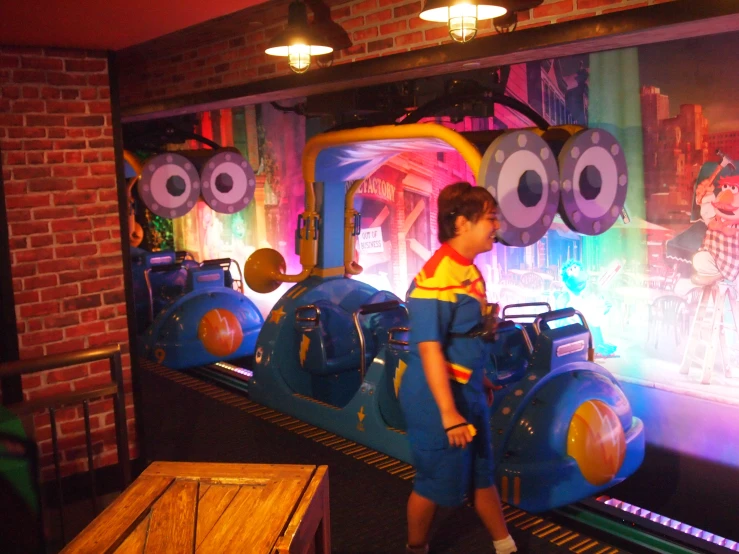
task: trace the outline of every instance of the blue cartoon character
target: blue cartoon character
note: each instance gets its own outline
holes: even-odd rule
[[[557,297],[556,304],[558,308],[571,307],[582,313],[588,322],[593,340],[596,357],[606,358],[614,356],[617,347],[604,341],[601,329],[604,316],[611,310],[611,304],[589,287],[587,273],[580,262],[573,260],[569,260],[561,267],[561,277],[567,289]]]

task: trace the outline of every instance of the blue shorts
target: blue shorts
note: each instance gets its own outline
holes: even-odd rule
[[[490,426],[490,412],[484,393],[464,390],[465,385],[452,382],[452,389],[458,412],[476,427],[477,435],[465,448],[451,447],[442,426],[439,410],[427,387],[413,390],[417,387],[401,388],[400,398],[407,424],[407,431],[416,474],[414,485],[414,492],[442,506],[458,506],[476,489],[488,488],[495,484],[493,455]]]

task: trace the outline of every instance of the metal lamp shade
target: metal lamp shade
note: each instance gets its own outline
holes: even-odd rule
[[[286,29],[271,40],[265,53],[269,55],[288,57],[291,69],[296,72],[301,73],[307,70],[310,63],[310,57],[324,55],[333,51],[333,47],[327,45],[327,39],[321,36],[308,24],[306,6],[301,2],[296,1],[291,3],[289,7],[288,22]]]

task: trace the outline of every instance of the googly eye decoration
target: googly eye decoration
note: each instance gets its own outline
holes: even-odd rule
[[[255,173],[246,159],[237,152],[229,151],[224,151],[216,154],[207,160],[201,171],[203,200],[213,209],[218,212],[228,214],[239,212],[249,204],[253,198],[256,184]]]
[[[175,153],[164,153],[151,158],[145,162],[138,185],[139,196],[148,209],[160,217],[171,219],[183,216],[189,212],[197,203],[200,193],[200,176],[192,162],[183,156]]]
[[[509,246],[525,247],[535,243],[545,235],[552,223],[559,204],[559,171],[554,154],[548,144],[539,136],[528,130],[517,130],[504,133],[493,141],[483,155],[477,183],[490,191],[497,203],[500,228],[497,234],[498,241]]]
[[[616,221],[624,206],[628,188],[628,176],[627,165],[623,149],[614,136],[601,129],[594,128],[581,131],[571,137],[564,145],[559,156],[560,177],[562,185],[559,212],[564,222],[572,231],[586,235],[598,235],[608,230]]]

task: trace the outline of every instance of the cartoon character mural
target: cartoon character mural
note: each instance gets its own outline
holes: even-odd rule
[[[708,178],[701,180],[696,189],[695,200],[700,207],[700,217],[707,227],[701,248],[693,257],[692,264],[695,272],[691,280],[696,284],[704,286],[711,285],[721,280],[732,282],[739,276],[739,175],[720,176],[725,167],[735,168],[733,162],[721,152],[717,151],[722,160]],[[717,178],[720,191],[715,193],[715,182]]]
[[[567,290],[558,294],[555,302],[556,308],[572,307],[584,314],[588,322],[593,340],[596,357],[606,358],[614,356],[617,349],[615,345],[605,342],[602,331],[604,317],[608,314],[612,306],[599,292],[599,287],[594,287],[588,283],[588,273],[580,262],[570,259],[561,267],[561,274],[562,280]],[[604,283],[614,268],[609,268],[599,280],[599,283]],[[619,271],[620,266],[614,270]]]

